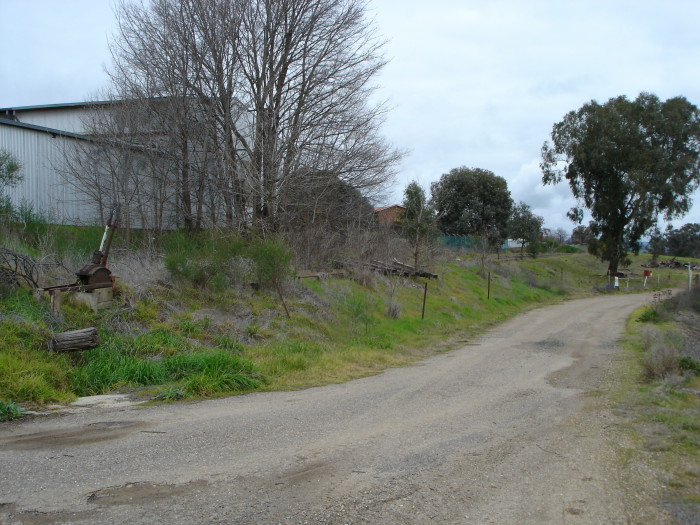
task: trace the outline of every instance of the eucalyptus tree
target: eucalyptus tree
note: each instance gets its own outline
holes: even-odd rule
[[[669,226],[664,236],[665,245],[667,254],[675,256],[686,257],[700,257],[700,224],[696,223],[688,223],[676,229]]]
[[[578,225],[572,230],[571,239],[571,244],[587,244],[591,241],[592,237],[592,233],[590,227],[582,225]]]
[[[551,136],[553,142],[543,144],[541,165],[544,184],[555,184],[567,180],[578,205],[567,214],[572,220],[581,223],[586,208],[592,216],[590,227],[594,238],[589,242],[589,251],[608,263],[610,272],[616,272],[620,263],[625,260],[629,251],[639,252],[641,237],[655,226],[660,215],[667,219],[677,218],[685,214],[691,206],[691,195],[700,181],[700,115],[698,108],[681,96],[662,101],[653,94],[642,93],[632,102],[622,95],[602,104],[592,101],[565,115],[564,119],[554,125]]]

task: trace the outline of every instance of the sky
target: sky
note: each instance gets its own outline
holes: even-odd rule
[[[396,181],[384,204],[400,203],[407,184],[415,180],[426,189],[451,169],[463,166],[487,169],[506,179],[514,200],[527,202],[545,220],[545,227],[571,229],[575,226],[565,214],[575,204],[568,185],[542,186],[539,166],[541,145],[548,140],[553,124],[592,99],[602,103],[621,94],[633,99],[641,92],[651,92],[664,99],[680,95],[700,106],[700,3],[696,0],[445,0],[369,0],[368,14],[380,36],[387,41],[384,51],[389,62],[376,81],[378,99],[386,100],[390,109],[382,132],[391,143],[407,153],[397,170]],[[0,108],[91,100],[107,85],[106,67],[111,63],[108,44],[116,29],[111,0],[0,0],[0,15],[4,21],[0,37]],[[691,212],[673,225],[700,221],[700,191]]]

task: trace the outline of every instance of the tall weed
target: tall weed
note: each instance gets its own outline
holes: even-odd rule
[[[218,232],[214,230],[192,234],[180,231],[166,233],[162,236],[161,241],[165,254],[165,267],[174,278],[187,281],[196,286],[207,286],[217,274],[226,274],[226,269],[231,266],[231,261],[244,254],[246,245],[245,241],[235,234]],[[217,288],[222,288],[222,282],[220,276],[214,283]]]
[[[353,289],[342,297],[342,305],[347,313],[354,327],[358,328],[363,325],[365,333],[369,333],[369,328],[374,322],[374,312],[376,309],[376,302],[367,294],[361,291]]]
[[[284,281],[290,277],[292,273],[292,265],[291,267],[292,256],[291,251],[281,238],[277,237],[270,237],[265,239],[261,239],[253,243],[250,247],[248,253],[255,265],[255,272],[258,284],[262,286],[278,286]]]
[[[672,330],[666,332],[647,330],[642,335],[642,347],[646,354],[642,364],[645,377],[649,380],[662,379],[680,374],[680,361],[684,353],[685,339],[681,333]]]

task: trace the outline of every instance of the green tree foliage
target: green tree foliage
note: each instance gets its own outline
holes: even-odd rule
[[[402,231],[404,235],[413,249],[414,267],[418,268],[419,261],[421,253],[434,236],[436,231],[435,214],[433,208],[429,203],[424,190],[418,183],[414,181],[407,186],[404,192],[404,199],[402,204],[404,211],[401,217],[401,223]]]
[[[528,253],[534,257],[538,253],[539,243],[539,239],[542,232],[542,227],[544,220],[541,216],[538,216],[533,213],[530,206],[522,201],[514,207],[509,223],[509,236],[519,241],[521,245],[521,256],[524,252],[524,248],[527,244],[528,249]]]
[[[666,249],[666,242],[664,237],[662,233],[657,226],[652,231],[650,238],[647,248],[648,252],[652,254],[652,260],[656,261],[660,255],[664,254]]]
[[[6,188],[10,188],[15,186],[23,180],[23,176],[21,172],[22,165],[6,150],[0,150],[0,199],[2,198]]]
[[[571,244],[588,244],[591,240],[593,238],[591,230],[589,226],[577,225],[573,230],[571,236]]]
[[[682,257],[700,257],[700,224],[696,223],[688,223],[677,229],[669,227],[664,236],[664,241],[665,253],[670,255]]]
[[[291,276],[293,272],[291,250],[279,236],[270,236],[269,237],[260,239],[251,246],[248,253],[255,264],[255,271],[258,283],[262,286],[268,286],[279,287],[282,282]]]
[[[543,144],[541,165],[544,184],[556,184],[566,177],[578,205],[568,213],[571,219],[581,223],[586,208],[592,216],[590,226],[595,239],[589,243],[589,251],[609,263],[609,270],[614,273],[629,251],[638,252],[640,238],[656,224],[659,214],[668,219],[682,216],[691,206],[690,196],[700,181],[700,115],[698,108],[681,96],[663,102],[655,95],[642,93],[632,102],[622,95],[601,105],[595,101],[584,104],[579,110],[570,112],[552,128],[552,144]]]
[[[481,237],[491,246],[495,246],[507,237],[507,229],[513,204],[505,179],[488,170],[477,168],[458,167],[441,176],[440,180],[431,185],[432,203],[436,211],[438,226],[441,232],[447,235],[473,235]]]
[[[16,220],[17,210],[10,199],[5,193],[6,188],[11,188],[17,185],[23,180],[23,176],[21,172],[22,166],[8,151],[0,149],[0,222],[12,222]]]

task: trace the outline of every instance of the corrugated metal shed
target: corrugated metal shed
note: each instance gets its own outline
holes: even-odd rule
[[[74,133],[84,133],[83,119],[89,116],[92,108],[99,105],[114,104],[111,102],[91,102],[89,103],[77,103],[42,105],[5,108],[0,108],[0,118]]]
[[[0,148],[11,153],[22,165],[23,182],[15,188],[9,189],[7,193],[15,205],[26,203],[31,205],[34,210],[44,213],[53,221],[60,223],[93,223],[96,218],[91,208],[76,198],[74,190],[65,186],[62,182],[60,174],[64,151],[69,142],[82,139],[78,134],[36,124],[36,122],[50,122],[50,118],[36,118],[33,124],[4,118],[0,118]],[[63,121],[67,127],[78,129],[77,124],[70,125],[71,119],[66,112],[56,112],[57,117],[53,121],[57,123]],[[77,113],[72,116],[73,121],[80,122]],[[1,116],[7,116],[7,110],[2,110]],[[39,117],[43,111],[33,113]],[[19,114],[24,117],[24,113]]]

